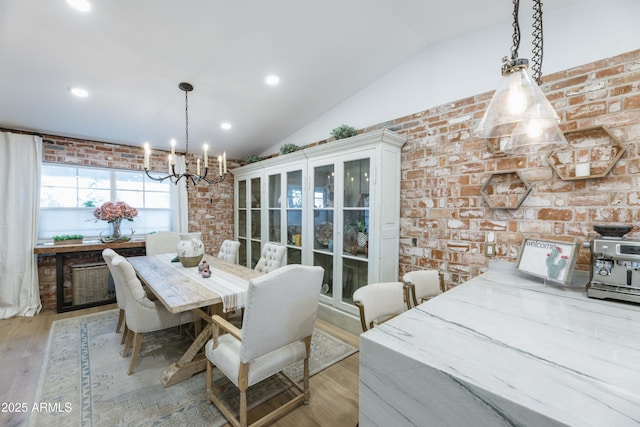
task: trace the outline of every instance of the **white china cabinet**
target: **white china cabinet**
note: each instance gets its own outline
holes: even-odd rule
[[[321,299],[326,310],[357,315],[352,298],[354,290],[369,283],[398,280],[401,147],[407,138],[388,130],[381,130],[315,146],[234,169],[236,204],[235,218],[237,239],[241,242],[240,263],[253,268],[259,257],[260,246],[267,241],[287,246],[286,262],[322,266],[325,271]]]

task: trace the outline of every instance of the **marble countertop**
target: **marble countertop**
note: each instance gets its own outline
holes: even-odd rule
[[[544,425],[611,426],[639,425],[640,421],[640,305],[587,298],[585,290],[587,276],[576,286],[545,285],[541,279],[519,273],[512,264],[496,262],[491,265],[489,271],[361,335],[361,425],[384,425],[366,421],[383,415],[366,412],[393,411],[400,403],[394,402],[386,409],[384,402],[405,396],[415,402],[402,410],[402,418],[441,416],[440,425],[483,425],[535,425],[543,421]],[[456,410],[431,409],[432,405],[452,405]],[[414,384],[423,373],[430,383]],[[468,400],[473,410],[466,415],[463,409]],[[383,384],[388,390],[376,395]],[[394,367],[386,373],[384,365]],[[410,372],[418,368],[425,372]]]

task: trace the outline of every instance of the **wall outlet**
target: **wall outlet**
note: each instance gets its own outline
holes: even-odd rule
[[[495,243],[491,242],[492,243],[487,243],[485,247],[485,255],[488,257],[492,257],[496,255],[495,250]]]

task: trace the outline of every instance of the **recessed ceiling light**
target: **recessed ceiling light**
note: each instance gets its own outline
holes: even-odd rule
[[[66,0],[69,5],[78,11],[87,12],[91,9],[91,5],[88,0]]]
[[[280,83],[280,79],[278,76],[274,75],[270,75],[265,78],[265,82],[269,85],[274,86]]]
[[[231,123],[227,122],[222,122],[224,123],[221,123],[220,127],[225,130],[230,130],[232,127]]]
[[[77,97],[81,98],[85,98],[89,95],[88,91],[82,88],[78,87],[71,87],[68,89],[70,93]]]

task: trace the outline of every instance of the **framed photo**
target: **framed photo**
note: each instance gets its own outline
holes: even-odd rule
[[[579,244],[563,242],[525,238],[520,249],[519,259],[516,268],[524,272],[544,279],[562,284],[570,284],[579,249]]]

